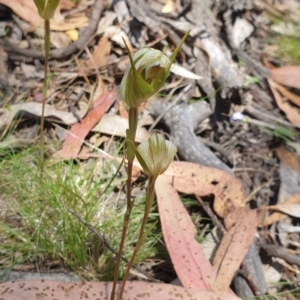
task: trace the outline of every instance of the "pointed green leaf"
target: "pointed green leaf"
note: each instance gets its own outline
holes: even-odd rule
[[[189,31],[185,33],[185,34],[170,57],[171,64],[172,63],[173,63],[183,43],[184,43],[190,32],[190,29]],[[170,67],[171,69],[171,66]]]

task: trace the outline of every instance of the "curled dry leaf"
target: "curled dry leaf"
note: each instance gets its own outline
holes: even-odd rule
[[[74,300],[89,299],[108,300],[110,297],[110,292],[112,288],[112,283],[108,282],[94,282],[72,283],[66,283],[54,281],[36,280],[31,281],[7,282],[0,285],[0,298],[7,300],[51,300],[55,299],[64,300]],[[187,290],[181,287],[165,284],[147,282],[135,281],[126,284],[123,300],[141,299],[150,300],[166,299],[183,300],[199,299],[212,300],[237,300],[240,299],[233,295],[229,295],[220,292],[204,291],[192,289]]]
[[[276,210],[294,217],[300,218],[300,204],[288,204],[284,203],[286,204],[280,204],[272,206],[267,207],[272,210]]]
[[[213,291],[226,291],[230,285],[246,254],[255,234],[257,225],[257,215],[255,210],[250,210],[247,208],[239,208],[229,213],[225,220],[226,227],[229,231],[224,235],[214,258],[213,265],[218,270],[217,277],[212,285]]]
[[[300,107],[300,96],[297,95],[291,92],[283,86],[277,83],[276,82],[276,87],[279,92],[289,100],[296,105]]]
[[[278,147],[274,149],[277,155],[280,160],[280,162],[285,164],[289,168],[293,170],[298,171],[300,170],[300,163],[297,154],[291,152],[284,147]]]
[[[279,205],[276,205],[268,208],[281,211],[284,213],[276,212],[275,212],[266,218],[263,223],[263,226],[268,226],[274,223],[282,220],[288,217],[288,213],[285,211],[293,209],[291,205],[296,205],[297,207],[298,212],[299,212],[300,200],[300,194],[296,194],[288,198],[283,202]]]
[[[284,100],[280,94],[276,89],[276,83],[269,79],[268,81],[273,94],[275,99],[278,106],[286,115],[286,116],[291,123],[297,127],[300,128],[300,115],[299,110],[291,106],[291,104]]]
[[[173,185],[176,190],[184,193],[202,196],[214,194],[215,198],[214,203],[214,210],[220,217],[224,217],[231,211],[239,207],[244,207],[246,203],[245,201],[244,192],[242,185],[238,179],[226,172],[213,168],[205,167],[194,163],[186,162],[179,162],[177,161],[172,163],[168,169],[164,174],[171,177],[173,180]]]

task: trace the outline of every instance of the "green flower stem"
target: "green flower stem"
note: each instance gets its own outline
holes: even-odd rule
[[[135,143],[135,138],[137,129],[138,117],[138,108],[136,107],[130,107],[129,110],[129,125],[130,139],[133,144]]]
[[[118,277],[121,261],[122,254],[124,246],[129,225],[130,216],[133,208],[134,202],[131,198],[132,182],[132,177],[133,163],[135,156],[134,149],[134,145],[137,128],[138,116],[138,107],[129,107],[129,131],[127,131],[127,136],[128,142],[126,143],[127,173],[127,187],[126,194],[127,204],[127,208],[126,212],[124,216],[124,222],[120,244],[114,273],[114,277],[112,290],[110,300],[114,300],[115,296],[116,288]]]
[[[121,258],[125,242],[126,238],[126,236],[129,224],[130,217],[133,205],[133,201],[131,201],[131,203],[129,207],[128,207],[124,216],[124,221],[122,233],[121,240],[118,253],[115,270],[114,273],[114,277],[112,290],[110,300],[114,300],[115,296],[117,282],[118,280],[118,276],[121,260]]]
[[[146,203],[143,220],[141,226],[138,241],[128,264],[124,278],[121,285],[120,291],[118,294],[118,299],[122,299],[122,297],[128,276],[136,255],[142,244],[142,239],[148,215],[154,200],[154,184],[157,176],[165,171],[173,159],[177,149],[173,144],[164,140],[162,136],[156,135],[147,142],[143,143],[137,148],[135,148],[135,137],[137,129],[138,115],[138,106],[147,100],[157,92],[161,88],[169,74],[172,65],[179,50],[189,33],[188,31],[182,39],[169,59],[166,55],[160,51],[150,48],[143,48],[139,50],[132,56],[124,39],[123,40],[129,56],[130,62],[121,82],[120,88],[122,97],[129,108],[129,128],[126,132],[126,148],[127,170],[127,209],[124,218],[124,223],[115,272],[113,286],[110,300],[114,300],[121,258],[131,214],[134,202],[131,198],[133,162],[136,155],[144,170],[145,174],[149,176],[149,182],[146,194]]]
[[[125,287],[129,274],[131,268],[134,262],[136,256],[143,242],[143,236],[148,217],[149,213],[153,204],[155,191],[154,193],[154,185],[157,177],[149,176],[148,180],[148,184],[146,194],[146,203],[145,207],[144,214],[139,234],[138,241],[135,247],[132,255],[129,262],[128,263],[126,270],[120,289],[117,300],[121,300],[124,292]]]
[[[44,164],[44,143],[45,145],[44,138],[44,125],[45,121],[44,119],[45,107],[47,95],[47,90],[48,84],[47,80],[48,72],[48,64],[50,48],[50,23],[49,19],[45,19],[44,22],[44,26],[45,34],[44,39],[45,46],[45,51],[44,72],[43,93],[43,98],[42,107],[40,131],[41,136],[40,143],[41,141],[40,148],[40,152],[41,150],[40,157],[40,164],[41,178],[43,178]]]

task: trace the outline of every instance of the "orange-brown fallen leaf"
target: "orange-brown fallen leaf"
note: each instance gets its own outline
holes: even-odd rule
[[[277,83],[276,82],[276,87],[279,92],[289,100],[296,105],[300,107],[300,96],[297,95],[291,92],[283,86]]]
[[[0,0],[0,4],[1,3],[11,8],[14,12],[16,14],[21,18],[27,22],[34,26],[37,26],[43,24],[43,21],[39,15],[36,7],[33,0]],[[69,0],[60,0],[59,7],[58,5],[58,10],[63,9],[69,9],[73,7],[75,5]]]
[[[281,162],[288,166],[289,168],[293,170],[298,171],[300,170],[300,163],[297,154],[289,151],[284,147],[279,147],[275,148],[275,150],[276,153]]]
[[[275,68],[270,70],[271,74],[271,78],[275,81],[280,83],[286,86],[300,89],[300,66],[283,66],[285,67]]]
[[[194,194],[202,196],[213,194],[215,195],[214,206],[214,210],[220,217],[224,217],[232,210],[238,207],[244,207],[246,204],[243,187],[239,180],[235,177],[226,172],[213,168],[206,167],[190,162],[182,162],[174,161],[163,175],[172,177],[174,188],[178,191],[189,194]]]
[[[225,220],[226,228],[228,229],[227,233],[223,236],[222,240],[215,255],[213,263],[214,267],[218,270],[216,279],[212,285],[214,291],[226,291],[230,285],[246,254],[255,234],[257,226],[257,214],[255,210],[250,210],[247,208],[237,208],[236,210],[229,213]]]
[[[172,162],[167,171],[157,179],[155,187],[162,229],[168,251],[177,274],[184,287],[188,288],[192,287],[210,290],[213,288],[228,291],[228,295],[233,292],[229,291],[229,286],[235,273],[238,269],[243,259],[252,240],[257,225],[256,216],[256,212],[247,210],[245,206],[245,201],[244,192],[241,183],[233,176],[223,171],[214,168],[204,167],[194,163],[186,162]],[[214,194],[215,198],[214,203],[214,208],[221,217],[231,216],[235,216],[238,226],[230,230],[224,241],[225,245],[220,248],[219,252],[225,261],[225,265],[221,265],[217,273],[205,256],[201,245],[195,241],[196,230],[189,216],[180,199],[177,191],[202,196]],[[234,260],[229,268],[228,266],[230,260]],[[226,251],[227,246],[231,250]],[[244,233],[245,228],[249,231]],[[228,268],[228,275],[227,273],[226,265]],[[233,213],[236,211],[240,213]],[[223,278],[227,276],[226,280]]]
[[[56,299],[63,300],[80,300],[84,299],[99,300],[108,300],[110,297],[110,293],[112,286],[112,282],[87,282],[67,283],[47,280],[34,280],[30,281],[19,281],[2,283],[0,286],[0,298],[7,300],[52,300]],[[193,299],[202,300],[237,300],[241,299],[233,295],[229,295],[225,293],[208,291],[204,291],[192,289],[186,289],[173,285],[148,282],[134,281],[132,282],[127,282],[123,299],[124,300],[142,299],[147,300],[164,300],[168,299],[179,300],[189,300]]]
[[[109,57],[111,49],[111,43],[109,39],[105,36],[103,36],[99,41],[91,57],[87,60],[80,60],[81,68],[82,70],[87,69],[97,69],[102,66],[107,65],[109,62]]]
[[[81,122],[82,123],[77,123],[72,126],[68,135],[65,141],[62,149],[60,153],[60,158],[67,159],[76,158],[79,153],[82,146],[84,140],[87,135],[100,119],[108,109],[112,105],[116,98],[116,91],[110,91],[98,97],[100,98],[95,101],[94,107],[86,116]]]
[[[288,199],[288,200],[291,199],[290,202],[290,203],[284,202],[283,203],[271,206],[268,207],[268,209],[279,211],[285,214],[298,218],[300,218],[300,202],[299,204],[300,195],[298,194],[299,195],[294,195],[293,197]],[[296,202],[294,203],[291,202]]]
[[[282,220],[287,218],[288,216],[288,212],[284,211],[287,209],[291,209],[293,207],[286,207],[285,209],[285,206],[294,205],[300,206],[300,194],[296,194],[288,198],[278,206],[277,205],[269,207],[270,208],[276,210],[282,211],[282,213],[280,212],[275,212],[273,213],[264,220],[263,225],[264,226],[268,226],[274,223]]]
[[[285,113],[288,120],[295,126],[299,128],[300,128],[300,115],[299,110],[293,107],[288,101],[284,100],[280,94],[276,89],[276,83],[270,79],[268,81],[273,94],[277,104],[280,109]]]
[[[177,192],[172,185],[172,178],[162,175],[156,180],[155,188],[161,223],[164,239],[176,273],[185,288],[194,288],[207,290],[211,290],[210,285],[216,276],[216,272],[204,254],[202,247],[195,239],[196,229]]]

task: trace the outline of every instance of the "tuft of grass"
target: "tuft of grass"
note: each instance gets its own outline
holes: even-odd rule
[[[31,148],[18,153],[7,152],[1,157],[0,164],[1,173],[0,178],[0,238],[1,242],[0,257],[2,267],[9,269],[22,264],[33,264],[43,268],[44,262],[58,261],[86,279],[112,280],[115,257],[86,226],[70,213],[69,209],[74,210],[86,221],[96,228],[100,234],[104,235],[112,247],[117,250],[119,243],[123,222],[125,196],[122,190],[126,178],[116,176],[118,171],[118,162],[104,162],[100,164],[93,160],[86,163],[62,162],[54,163],[49,160],[45,164],[44,180],[40,180],[39,159],[39,151],[35,148]],[[124,251],[124,256],[129,259],[138,237],[138,229],[142,218],[145,199],[143,191],[137,198],[130,224],[128,239]],[[148,235],[137,258],[137,263],[156,255],[155,245],[160,237],[160,233],[154,233],[157,217],[153,216],[147,224]],[[121,278],[123,270],[119,271]]]
[[[299,50],[300,46],[300,38],[289,36],[279,36],[277,40],[277,46],[278,48],[276,52],[276,55],[284,61],[290,64],[299,64],[300,62],[300,54]]]
[[[287,19],[283,19],[275,16],[270,15],[269,18],[272,25],[277,27],[272,33],[270,37],[270,44],[276,45],[276,50],[275,55],[283,61],[289,64],[300,64],[300,52],[299,54],[300,40],[299,32],[300,26],[300,22],[295,22],[291,20]]]

